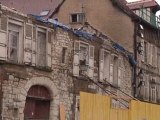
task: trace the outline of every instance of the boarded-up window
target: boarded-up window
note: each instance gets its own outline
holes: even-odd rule
[[[46,66],[46,32],[44,32],[38,31],[37,40],[38,38],[37,43],[38,43],[37,48],[37,65],[42,67]]]

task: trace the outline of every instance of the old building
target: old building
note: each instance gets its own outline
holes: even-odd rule
[[[0,22],[0,51],[1,49],[0,55],[1,93],[1,118],[4,120],[10,120],[15,119],[19,120],[28,119],[39,119],[56,120],[65,118],[68,120],[79,120],[79,92],[82,91],[94,93],[107,94],[115,97],[112,101],[114,107],[119,107],[128,108],[128,99],[132,98],[131,93],[131,86],[132,72],[135,62],[131,52],[126,48],[115,42],[109,37],[88,24],[77,30],[75,30],[52,19],[44,19],[43,17],[32,15],[28,16],[5,6],[1,5]]]
[[[132,43],[133,45],[134,24],[131,20],[131,18],[122,10],[118,7],[117,6],[117,5],[121,5],[124,6],[124,0],[102,0],[98,1],[86,0],[88,1],[82,0],[78,1],[70,0],[63,1],[65,1],[58,10],[52,13],[50,17],[57,19],[62,23],[70,25],[75,28],[78,28],[87,22],[91,25],[95,27],[96,29],[109,36],[115,41],[126,47],[130,52],[133,52],[133,48]],[[104,13],[102,14],[99,13]]]
[[[55,29],[50,25],[46,25],[39,22],[32,18],[29,18],[28,16],[13,10],[1,5],[1,15],[0,19],[1,23],[0,25],[1,47],[0,45],[1,52],[0,57],[1,55],[1,74],[1,116],[3,120],[8,120],[15,119],[19,120],[26,119],[50,119],[59,120],[59,108],[65,108],[60,106],[65,106],[66,114],[66,119],[71,119],[72,114],[71,106],[73,103],[73,94],[70,94],[69,91],[73,85],[72,84],[72,77],[68,76],[67,72],[71,66],[69,66],[71,61],[70,57],[72,50],[72,41],[70,38],[70,33],[66,32],[61,29]],[[63,56],[63,62],[62,59],[62,52],[64,47],[65,49]]]
[[[153,0],[144,1],[134,2],[127,5],[139,16],[135,21],[135,59],[136,57],[138,63],[135,69],[135,73],[134,78],[135,79],[134,84],[135,90],[134,88],[135,96],[138,98],[142,100],[157,103],[159,103],[159,95],[160,91],[159,86],[159,79],[160,81],[159,74],[159,64],[160,66],[159,59],[160,59],[159,54],[159,42],[160,38],[159,33],[159,19],[160,18],[156,17],[156,13],[159,9],[160,11],[160,6]]]

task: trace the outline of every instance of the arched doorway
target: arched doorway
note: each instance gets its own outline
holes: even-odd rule
[[[27,120],[49,120],[50,104],[50,102],[51,98],[50,93],[46,87],[38,85],[35,85],[31,87],[28,92],[27,95],[25,106],[24,113],[24,119]]]

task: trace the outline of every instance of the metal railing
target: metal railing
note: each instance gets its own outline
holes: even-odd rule
[[[147,22],[153,26],[157,28],[160,28],[160,18],[158,17],[149,10],[145,8],[142,7],[141,9],[133,11],[137,14],[137,15]]]

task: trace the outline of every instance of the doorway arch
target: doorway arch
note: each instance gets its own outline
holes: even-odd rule
[[[39,85],[33,85],[29,90],[27,94],[25,106],[24,113],[24,119],[27,120],[33,119],[40,120],[49,120],[50,106],[51,96],[49,91],[46,87]]]

